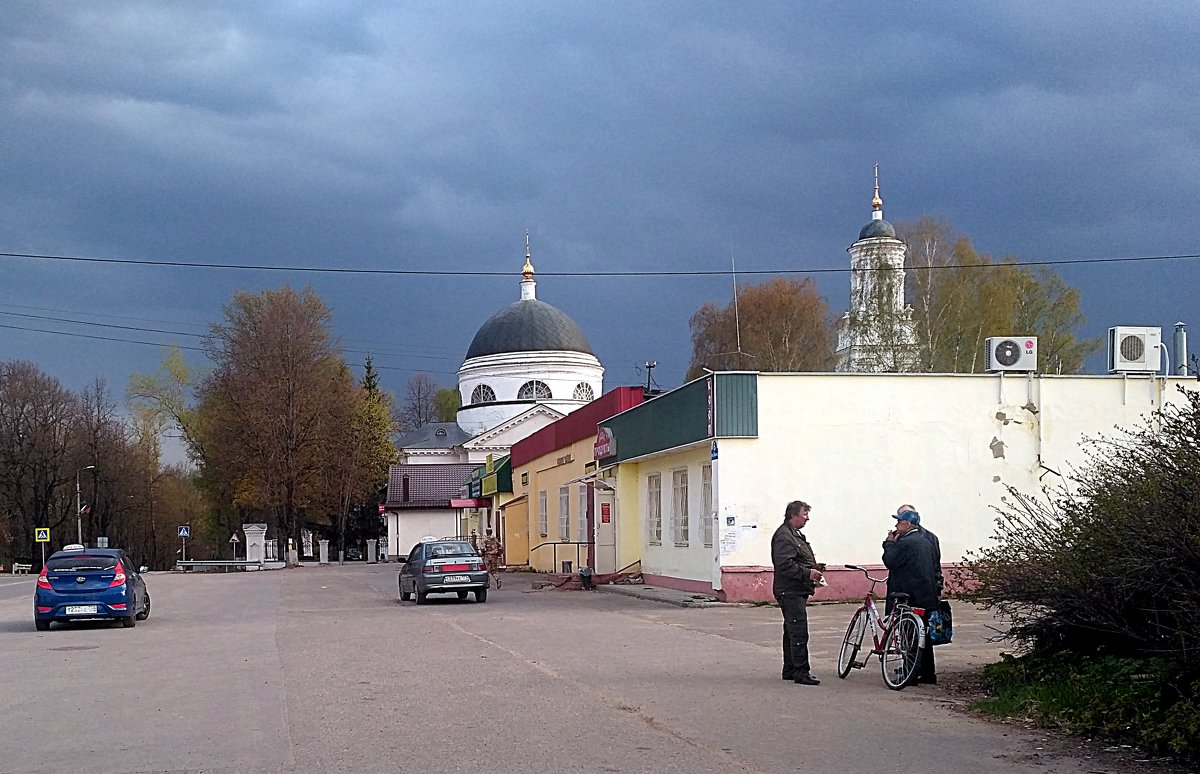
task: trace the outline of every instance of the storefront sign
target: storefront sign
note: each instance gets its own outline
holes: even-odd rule
[[[611,522],[611,503],[600,503],[601,511],[601,523],[607,524]]]
[[[616,455],[616,444],[614,435],[610,429],[602,427],[598,427],[596,440],[594,446],[594,455],[595,459],[603,459]]]

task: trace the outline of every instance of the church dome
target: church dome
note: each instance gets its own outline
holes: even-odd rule
[[[896,233],[894,227],[888,221],[881,219],[873,219],[860,230],[859,240],[882,237],[896,238]]]
[[[467,359],[505,353],[533,351],[569,351],[593,354],[586,337],[578,325],[565,313],[551,304],[531,298],[515,302],[497,312],[482,325],[472,341],[466,355]]]

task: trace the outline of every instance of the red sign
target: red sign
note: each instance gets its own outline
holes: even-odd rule
[[[597,427],[597,434],[594,446],[594,459],[603,459],[615,455],[616,451],[615,437],[610,429],[602,427]]]
[[[611,522],[611,505],[608,503],[601,503],[601,522],[606,524]]]
[[[379,504],[378,507],[378,512],[382,514],[383,513],[385,512],[386,508],[384,504]]]

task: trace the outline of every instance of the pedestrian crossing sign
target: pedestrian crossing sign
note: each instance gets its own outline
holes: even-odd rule
[[[35,542],[42,543],[48,543],[50,539],[50,532],[49,528],[35,528]]]
[[[179,525],[178,528],[178,537],[182,539],[190,538],[190,525]]]

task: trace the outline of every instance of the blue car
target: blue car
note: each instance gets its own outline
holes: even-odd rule
[[[34,595],[34,623],[38,631],[48,631],[52,622],[65,622],[93,619],[118,619],[126,628],[135,626],[137,620],[145,620],[150,614],[151,600],[142,574],[147,568],[137,567],[123,550],[110,548],[88,548],[74,543],[52,554],[38,577]]]

